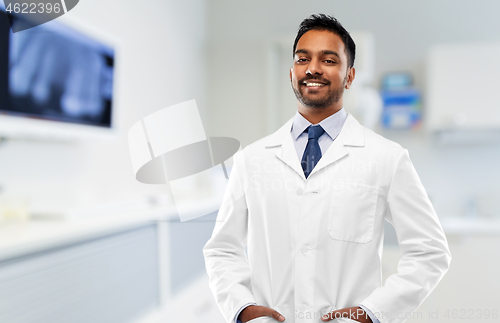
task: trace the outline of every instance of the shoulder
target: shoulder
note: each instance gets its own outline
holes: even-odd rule
[[[276,133],[272,133],[253,142],[245,147],[243,150],[250,153],[253,153],[261,151],[267,148],[272,138],[276,137]]]
[[[251,161],[255,162],[256,158],[259,160],[264,160],[268,155],[271,156],[270,153],[274,151],[275,153],[275,149],[269,149],[268,143],[271,138],[272,134],[261,138],[246,146],[237,152],[234,156],[235,162],[237,161],[240,163],[246,164]]]
[[[243,148],[241,154],[246,158],[258,156],[261,157],[265,157],[275,153],[275,149],[281,146],[286,139],[291,136],[290,132],[293,119],[292,117],[283,125],[279,129],[272,133],[257,140]]]
[[[378,168],[381,173],[393,175],[401,164],[402,162],[407,161],[411,163],[408,150],[398,143],[383,136],[368,128],[362,127],[365,134],[365,144],[364,151],[362,154],[363,158],[368,158],[371,162],[375,162]]]
[[[405,149],[398,143],[392,140],[388,139],[372,130],[368,128],[363,126],[363,130],[365,135],[365,148],[370,149],[376,150],[385,155],[394,156],[394,155],[399,156]]]
[[[364,158],[378,159],[387,161],[399,155],[404,150],[402,146],[396,142],[386,138],[361,124],[355,117],[349,114],[339,135],[343,142],[344,146],[351,147],[350,152]]]

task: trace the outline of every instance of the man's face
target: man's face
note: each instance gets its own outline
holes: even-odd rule
[[[305,107],[318,108],[324,108],[329,107],[338,102],[342,97],[344,89],[348,89],[354,78],[354,68],[348,68],[348,61],[343,41],[339,36],[329,31],[323,30],[310,30],[303,35],[298,41],[295,53],[293,66],[290,71],[291,84],[298,101]]]

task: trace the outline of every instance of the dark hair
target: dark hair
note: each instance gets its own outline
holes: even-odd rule
[[[305,33],[311,30],[326,30],[334,33],[338,35],[342,40],[344,44],[349,67],[353,67],[354,64],[356,47],[354,42],[350,35],[347,31],[340,23],[337,19],[331,16],[324,14],[314,14],[309,17],[303,20],[300,25],[294,44],[293,49],[293,55],[295,55],[295,51],[299,40]]]

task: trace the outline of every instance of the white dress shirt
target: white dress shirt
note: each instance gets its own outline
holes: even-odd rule
[[[348,115],[343,107],[338,112],[322,120],[319,124],[325,131],[323,135],[319,137],[318,141],[322,154],[328,149],[340,132]],[[312,124],[297,111],[293,121],[291,132],[292,138],[293,138],[299,161],[301,160],[308,141],[308,134],[304,130]]]

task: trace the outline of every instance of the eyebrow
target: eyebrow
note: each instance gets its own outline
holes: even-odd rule
[[[338,53],[334,51],[328,50],[322,50],[320,53],[324,55],[334,55],[338,57],[340,60],[340,57]],[[308,53],[310,52],[305,49],[299,49],[295,51],[295,54],[310,54]]]

